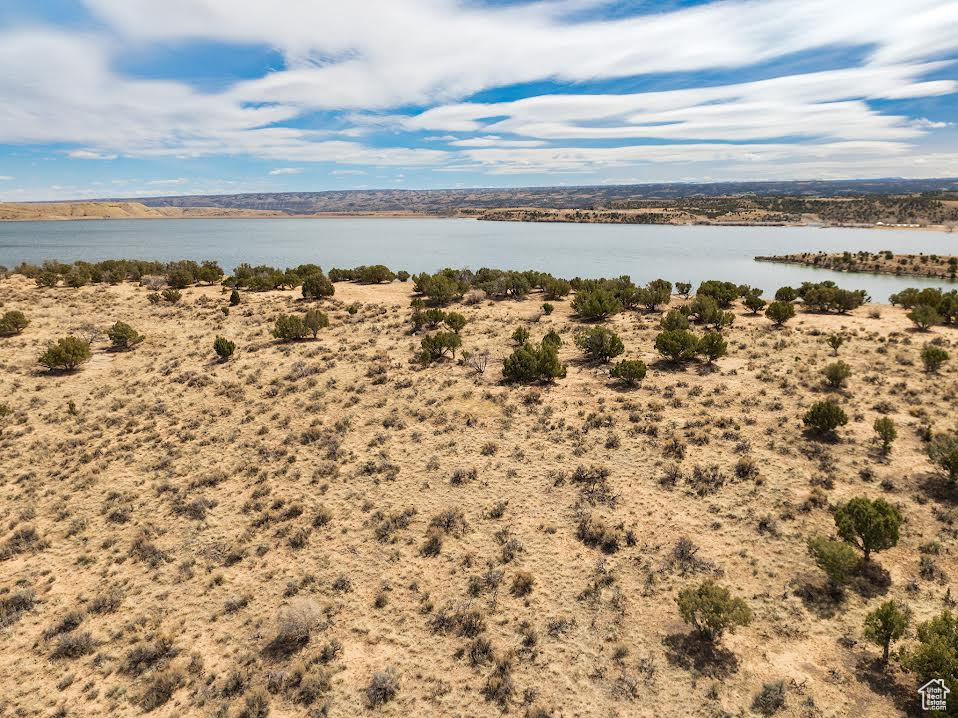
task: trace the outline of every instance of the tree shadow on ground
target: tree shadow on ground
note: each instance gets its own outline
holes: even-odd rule
[[[889,572],[873,561],[866,562],[861,560],[849,585],[863,598],[868,599],[886,594],[891,584],[891,578]]]
[[[663,639],[663,644],[666,648],[666,658],[672,664],[702,676],[718,679],[730,676],[738,671],[738,659],[731,651],[692,632],[671,634]]]
[[[696,366],[695,370],[698,375],[703,376],[721,372],[721,368],[714,362],[712,363],[701,363]]]
[[[845,591],[836,591],[819,582],[806,581],[795,590],[795,594],[801,599],[806,609],[821,619],[833,618],[845,603],[846,597]]]
[[[897,672],[891,664],[884,666],[879,656],[862,655],[856,663],[857,677],[875,693],[891,700],[902,714],[909,715],[920,715],[918,695],[909,683],[898,680]]]
[[[936,501],[952,505],[958,505],[958,485],[942,475],[936,473],[932,473],[918,479],[918,483],[925,496]]]

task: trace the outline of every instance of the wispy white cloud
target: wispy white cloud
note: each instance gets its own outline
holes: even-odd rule
[[[402,121],[406,128],[416,130],[474,132],[493,130],[543,139],[713,139],[736,141],[792,136],[823,137],[835,139],[905,139],[917,137],[926,126],[914,125],[908,118],[874,111],[864,100],[935,96],[958,91],[958,83],[950,80],[924,82],[919,78],[946,65],[942,63],[860,68],[795,75],[742,84],[644,93],[595,95],[575,94],[548,94],[503,103],[464,103],[439,106]]]
[[[154,186],[180,186],[189,184],[189,180],[185,178],[172,178],[174,179],[169,179],[149,180],[146,184]]]
[[[118,155],[99,152],[90,150],[80,149],[68,152],[68,157],[73,159],[92,160],[106,160],[108,161],[117,159]]]
[[[68,158],[92,160],[250,156],[281,164],[268,175],[297,175],[305,162],[339,165],[330,174],[356,174],[378,166],[487,174],[624,173],[619,170],[683,165],[700,176],[739,172],[831,172],[837,166],[856,176],[886,168],[936,173],[953,167],[951,156],[923,151],[923,138],[951,126],[947,118],[910,116],[887,108],[888,101],[936,97],[958,91],[954,66],[941,60],[958,54],[958,5],[952,0],[844,0],[728,0],[650,14],[600,19],[605,0],[542,0],[511,5],[486,5],[465,0],[369,0],[348,4],[326,0],[288,0],[281,13],[267,3],[229,0],[167,0],[161,11],[152,0],[83,0],[105,29],[92,34],[45,27],[0,30],[0,65],[18,70],[0,74],[0,97],[8,100],[0,117],[0,143],[66,145]],[[127,47],[194,41],[256,44],[278,49],[286,60],[283,68],[211,93],[178,81],[133,78],[116,70]],[[821,49],[858,48],[838,69],[798,74],[776,65],[778,76],[754,82],[719,85],[687,79],[682,90],[592,94],[551,92],[509,102],[463,102],[473,93],[534,82],[579,83],[661,73],[726,72]],[[336,118],[326,129],[299,120],[315,110]],[[427,108],[411,115],[408,106]]]
[[[330,0],[292,2],[280,13],[265,3],[237,3],[232,0],[171,0],[159,14],[151,0],[86,0],[88,6],[123,32],[142,39],[204,39],[265,44],[283,49],[289,68],[236,86],[235,93],[244,98],[314,107],[381,109],[460,97],[486,88],[550,78],[571,81],[745,66],[812,49],[845,45],[874,47],[868,62],[892,64],[939,56],[958,47],[958,7],[949,0],[912,0],[908,3],[874,0],[728,0],[675,11],[605,20],[569,22],[569,13],[602,3],[537,2],[491,7],[455,0],[375,0],[346,4]]]
[[[15,176],[5,175],[0,175],[0,181],[12,181],[16,179]]]

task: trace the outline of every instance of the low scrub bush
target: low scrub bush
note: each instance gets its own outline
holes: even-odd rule
[[[422,338],[421,343],[421,350],[419,354],[419,358],[422,363],[427,364],[440,360],[448,353],[455,358],[455,353],[462,345],[462,338],[457,334],[453,332],[437,332],[434,334],[428,335]]]
[[[29,321],[21,311],[6,311],[0,319],[0,336],[7,336],[19,334],[29,325]]]
[[[576,344],[591,360],[605,363],[624,352],[624,346],[618,335],[604,327],[598,326],[579,333],[574,340]]]
[[[307,337],[311,332],[303,318],[295,315],[285,315],[278,318],[271,332],[272,336],[283,341],[292,341],[301,340]]]
[[[561,342],[556,334],[553,339],[547,335],[537,347],[527,342],[515,349],[511,355],[503,361],[503,381],[514,383],[550,382],[566,376],[566,366],[559,361],[558,354],[558,349]]]
[[[765,316],[773,322],[777,326],[783,326],[787,321],[795,316],[795,306],[790,302],[777,300],[771,303],[765,311]]]
[[[628,386],[634,386],[645,378],[647,372],[647,368],[644,362],[640,360],[622,360],[611,367],[610,376],[623,382]]]
[[[737,627],[750,625],[753,613],[743,599],[732,596],[730,590],[711,580],[707,580],[695,587],[686,587],[680,591],[677,600],[680,615],[685,622],[692,626],[694,630],[709,641],[717,641],[726,632],[732,633]]]
[[[936,373],[941,367],[950,357],[949,353],[944,349],[933,344],[926,344],[923,348],[921,354],[921,358],[926,371],[930,373]]]
[[[675,363],[685,362],[694,359],[698,352],[699,340],[694,334],[686,330],[670,330],[662,332],[656,336],[655,347],[658,352]]]
[[[83,363],[89,361],[92,355],[89,342],[72,336],[59,339],[56,343],[50,343],[38,360],[40,364],[52,370],[59,370],[70,371],[75,369]]]
[[[107,335],[111,342],[113,348],[120,351],[124,351],[132,349],[143,341],[145,337],[128,324],[118,321],[111,326],[107,331]]]
[[[950,481],[954,482],[958,481],[958,434],[944,434],[936,434],[927,445],[927,453],[931,461],[947,473]]]
[[[217,336],[214,341],[214,351],[222,362],[227,361],[233,354],[235,350],[235,343],[221,336]]]
[[[838,428],[847,424],[848,418],[846,414],[838,404],[830,400],[826,400],[814,403],[803,417],[803,423],[816,433],[822,435],[827,435],[832,433]]]

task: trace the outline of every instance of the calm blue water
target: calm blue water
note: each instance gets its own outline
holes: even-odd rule
[[[566,277],[631,276],[636,283],[662,277],[674,282],[719,279],[748,284],[772,291],[785,284],[797,285],[806,280],[836,279],[842,287],[866,289],[875,301],[885,301],[888,295],[906,286],[942,286],[950,283],[937,280],[861,274],[843,274],[801,267],[753,262],[754,255],[803,251],[886,250],[916,253],[958,254],[958,234],[890,230],[798,228],[560,224],[489,222],[466,219],[209,219],[0,222],[0,265],[11,267],[23,261],[124,258],[169,259],[216,259],[228,271],[243,261],[285,267],[313,261],[326,268],[378,263],[412,272],[436,270],[445,267],[536,269]]]

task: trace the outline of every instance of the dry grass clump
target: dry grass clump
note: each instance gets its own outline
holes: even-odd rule
[[[367,705],[371,708],[377,708],[387,703],[395,698],[400,688],[399,680],[398,676],[392,668],[388,668],[383,671],[378,671],[373,674],[366,689],[366,697]]]
[[[308,643],[313,632],[320,624],[323,619],[323,612],[316,603],[307,599],[298,599],[292,603],[280,609],[276,621],[276,632],[266,649],[272,654],[287,655],[296,651],[303,647]]]

